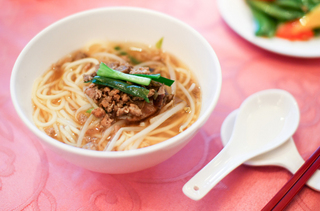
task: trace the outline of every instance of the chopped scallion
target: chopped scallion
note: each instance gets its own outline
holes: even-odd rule
[[[120,46],[115,46],[114,49],[118,51],[122,49],[121,48]]]
[[[131,74],[126,74],[112,69],[102,62],[101,61],[100,66],[97,72],[97,75],[100,76],[116,79],[132,82],[138,84],[148,86],[152,80],[149,78],[138,76]]]
[[[91,114],[91,113],[94,108],[90,108],[92,109],[89,109],[85,112],[90,114]]]
[[[175,81],[164,77],[163,77],[159,74],[153,74],[149,75],[141,74],[135,74],[135,75],[143,77],[149,78],[157,82],[162,83],[168,86],[171,86],[174,82]]]
[[[132,85],[122,81],[109,78],[100,76],[95,76],[91,82],[95,84],[107,86],[112,88],[117,89],[128,94],[130,94],[134,96],[143,98],[145,101],[149,103],[148,94],[149,94],[149,90],[145,88],[136,85]]]
[[[155,46],[157,47],[155,48],[161,49],[163,41],[163,37],[161,38],[159,39],[161,40],[158,40]]]

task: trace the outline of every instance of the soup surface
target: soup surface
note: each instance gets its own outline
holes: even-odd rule
[[[33,120],[37,127],[53,138],[72,146],[99,151],[120,151],[141,148],[162,142],[176,135],[189,127],[198,117],[201,105],[201,95],[200,88],[190,70],[182,63],[173,56],[162,50],[160,46],[149,46],[139,43],[117,42],[99,42],[90,42],[81,49],[71,53],[52,65],[44,74],[34,82],[32,97],[34,107]],[[139,84],[140,80],[149,82],[147,84]],[[119,79],[118,75],[130,78]],[[135,81],[131,81],[132,76]]]

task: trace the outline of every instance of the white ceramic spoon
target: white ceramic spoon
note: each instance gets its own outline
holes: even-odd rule
[[[243,164],[254,166],[263,166],[270,165],[283,167],[290,171],[293,175],[305,162],[299,153],[294,142],[291,137],[287,141],[278,147],[272,150],[252,158]],[[224,146],[226,145],[231,136],[236,118],[238,111],[238,109],[230,113],[226,118],[223,123],[221,127],[221,139]],[[309,180],[306,184],[311,188],[317,191],[320,191],[320,170],[317,170]]]
[[[184,194],[194,200],[199,200],[204,196],[222,179],[234,169],[246,161],[258,155],[271,150],[281,145],[293,135],[297,128],[300,116],[298,105],[293,96],[284,90],[272,89],[256,93],[247,98],[241,105],[237,117],[232,135],[228,143],[220,152],[217,156],[184,185],[183,190]]]

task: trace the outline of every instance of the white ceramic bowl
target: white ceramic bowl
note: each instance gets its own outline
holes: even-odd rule
[[[17,59],[12,72],[10,87],[12,100],[17,113],[30,130],[38,137],[41,142],[65,159],[74,164],[93,171],[107,173],[127,173],[142,170],[160,163],[166,160],[185,146],[206,121],[211,114],[217,102],[220,92],[222,82],[220,65],[215,53],[207,41],[196,31],[184,23],[165,14],[145,9],[122,7],[113,7],[90,10],[76,14],[63,19],[49,26],[33,38],[25,47]],[[94,39],[118,41],[130,41],[150,44],[154,44],[160,37],[164,37],[163,49],[171,53],[186,64],[195,74],[202,89],[202,106],[199,118],[191,127],[178,135],[168,140],[150,147],[130,151],[118,152],[99,152],[73,147],[62,143],[46,135],[35,126],[32,119],[33,109],[31,99],[31,91],[34,80],[45,72],[51,64],[69,53],[82,47],[89,41]]]

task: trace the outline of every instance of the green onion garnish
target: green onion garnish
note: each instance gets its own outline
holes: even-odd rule
[[[95,76],[92,81],[92,83],[100,85],[102,85],[114,88],[126,93],[134,96],[143,98],[145,101],[149,103],[148,94],[149,94],[149,90],[145,88],[136,85],[132,85],[127,83],[123,81],[113,79],[101,76]]]
[[[152,79],[154,81],[165,84],[165,85],[170,86],[174,83],[174,80],[173,80],[163,77],[159,74],[153,74],[149,75],[141,74],[133,74],[135,75],[148,78]]]
[[[100,66],[97,72],[97,75],[100,76],[116,79],[132,82],[138,84],[148,86],[152,80],[149,78],[138,76],[131,74],[126,74],[112,69],[102,62],[101,61]]]
[[[163,41],[163,37],[161,38],[159,39],[161,40],[158,40],[155,46],[157,47],[155,48],[161,49]]]

